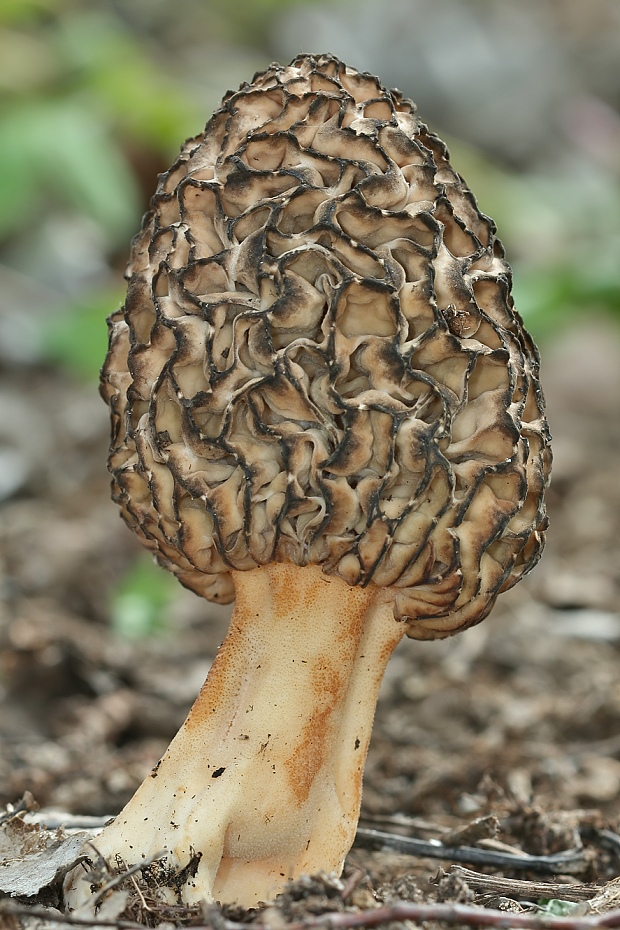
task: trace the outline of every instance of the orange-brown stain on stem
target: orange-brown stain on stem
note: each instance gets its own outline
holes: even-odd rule
[[[314,781],[326,761],[332,755],[332,738],[336,735],[333,729],[337,726],[338,710],[342,705],[346,688],[346,682],[338,673],[326,659],[312,671],[312,684],[316,697],[316,707],[301,730],[300,737],[291,754],[284,764],[292,791],[301,806],[307,799]]]
[[[237,648],[236,635],[240,632],[232,623],[228,635],[214,659],[207,678],[189,712],[184,725],[186,731],[201,727],[218,710],[225,699],[229,699],[232,692],[241,685],[239,681],[231,682],[230,659]]]

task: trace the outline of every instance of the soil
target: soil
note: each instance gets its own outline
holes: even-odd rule
[[[620,334],[610,321],[591,319],[543,344],[543,377],[554,439],[555,469],[548,499],[551,525],[544,559],[532,574],[499,601],[490,618],[464,635],[438,643],[402,642],[389,665],[380,698],[366,770],[361,826],[462,847],[544,856],[584,846],[578,866],[515,868],[466,861],[449,871],[454,861],[368,847],[368,838],[358,837],[340,882],[325,877],[297,882],[277,902],[279,924],[330,911],[350,912],[396,901],[475,903],[521,909],[540,899],[571,896],[528,885],[528,880],[574,886],[590,897],[617,874],[620,862],[620,486]],[[108,417],[93,385],[78,385],[56,369],[14,365],[5,371],[0,396],[3,452],[9,449],[0,530],[2,581],[0,612],[0,805],[14,804],[28,791],[42,808],[104,817],[115,814],[155,763],[184,718],[226,630],[227,613],[178,588],[161,631],[147,638],[131,638],[111,628],[110,598],[141,548],[118,518],[105,469]],[[128,900],[124,916],[151,925],[259,919],[235,910],[214,915],[146,910],[144,897]],[[276,927],[273,906],[266,914]]]

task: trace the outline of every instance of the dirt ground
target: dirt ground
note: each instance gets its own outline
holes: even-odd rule
[[[585,853],[578,868],[543,872],[462,863],[487,878],[471,879],[457,869],[437,880],[452,862],[383,849],[372,851],[360,836],[349,857],[342,885],[325,880],[297,884],[279,904],[287,921],[322,912],[369,908],[396,900],[477,902],[510,908],[527,907],[534,889],[513,885],[523,880],[604,884],[620,872],[620,335],[610,322],[593,318],[545,343],[543,377],[554,439],[555,471],[548,499],[551,523],[546,554],[534,573],[501,599],[489,620],[458,638],[438,643],[402,642],[390,663],[381,694],[366,771],[361,826],[461,846],[546,856],[584,844]],[[14,466],[0,517],[0,806],[16,802],[28,790],[43,808],[102,816],[115,814],[162,753],[185,714],[225,633],[227,613],[180,589],[169,609],[168,629],[146,640],[118,636],[109,625],[110,596],[139,549],[109,500],[106,471],[107,415],[94,387],[78,386],[56,371],[15,366],[5,371],[0,394],[4,448],[12,450]],[[130,908],[126,915],[152,925],[171,916]],[[197,922],[196,914],[176,914],[174,921]],[[495,887],[490,878],[504,875],[509,882]],[[540,892],[533,899],[567,896]]]

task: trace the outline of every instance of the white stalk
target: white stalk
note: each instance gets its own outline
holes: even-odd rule
[[[351,587],[338,578],[325,576],[317,566],[299,567],[286,563],[234,574],[236,601],[228,633],[194,706],[162,759],[117,818],[93,843],[112,866],[121,858],[127,866],[166,848],[166,865],[178,873],[193,860],[198,866],[182,885],[169,881],[177,896],[188,905],[202,899],[251,905],[272,898],[289,878],[321,869],[339,873],[354,837],[359,814],[363,771],[379,688],[387,661],[406,628],[394,620],[388,592],[374,587]],[[67,895],[72,905],[91,893],[76,869]]]

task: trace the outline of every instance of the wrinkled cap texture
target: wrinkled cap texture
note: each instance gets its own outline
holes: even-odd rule
[[[499,592],[509,588],[539,559],[546,523],[543,499],[550,459],[536,349],[512,304],[510,271],[491,220],[481,214],[470,191],[450,164],[446,146],[417,119],[413,103],[330,56],[301,56],[285,67],[274,64],[225,99],[201,135],[187,142],[174,166],[161,177],[141,232],[133,242],[126,305],[110,318],[110,346],[101,390],[113,413],[110,465],[115,497],[127,522],[186,587],[223,604],[235,596],[230,570],[248,571],[272,560],[316,565],[352,584],[392,586],[395,618],[408,621],[408,635],[421,638],[446,635],[485,617]]]

